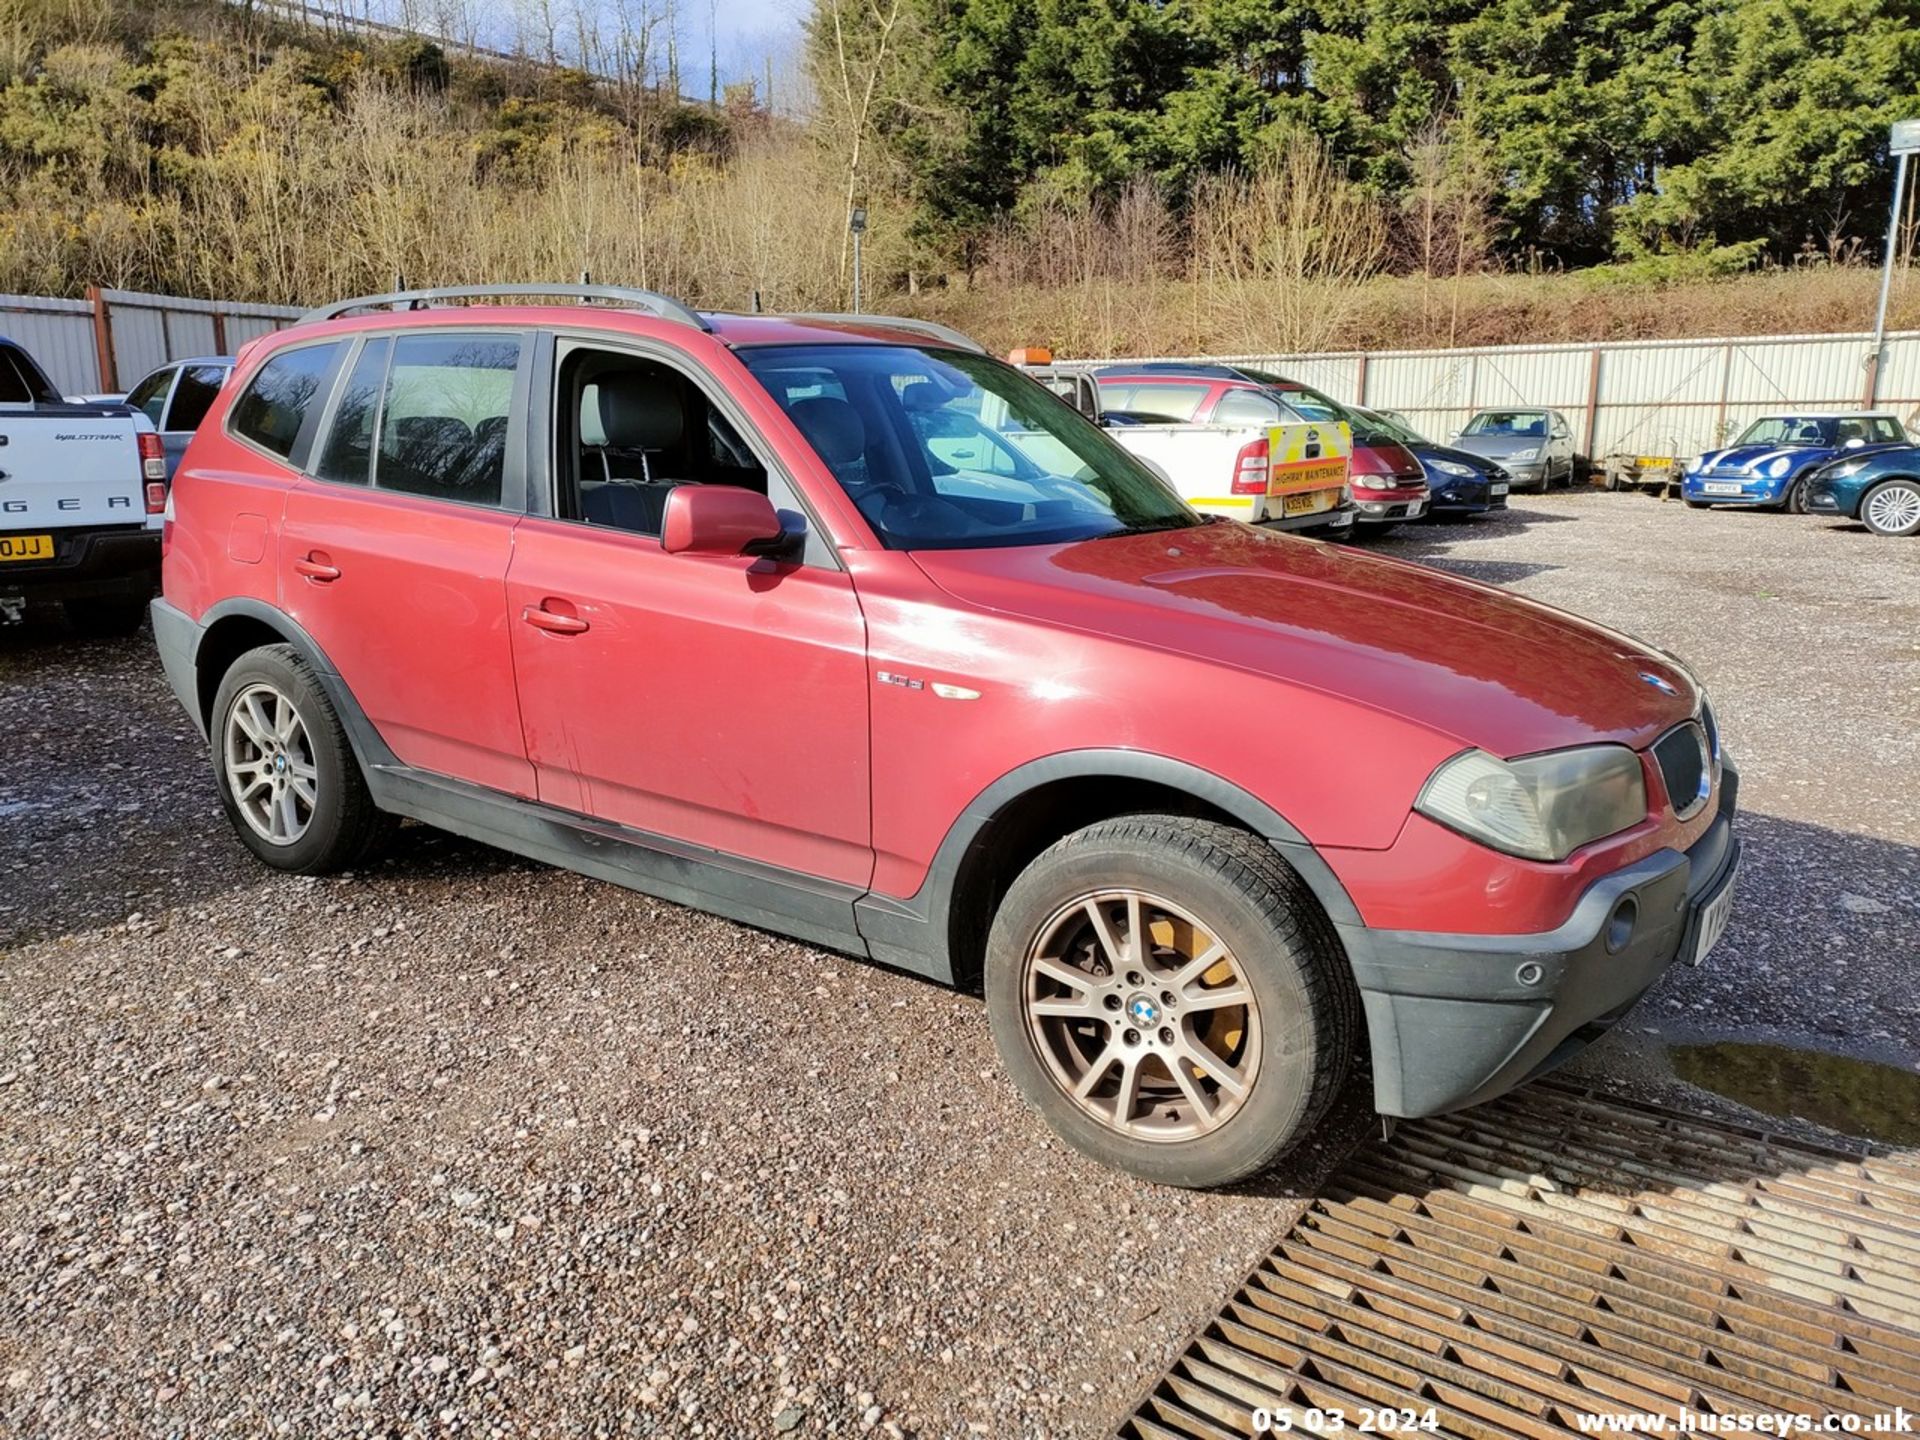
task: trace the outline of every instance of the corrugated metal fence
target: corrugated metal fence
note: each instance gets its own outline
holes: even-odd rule
[[[1856,334],[1509,346],[1450,350],[1190,357],[1275,370],[1347,402],[1400,412],[1421,432],[1438,439],[1450,436],[1479,408],[1519,405],[1558,409],[1568,417],[1585,454],[1598,459],[1614,453],[1683,454],[1711,448],[1762,415],[1788,409],[1858,409],[1866,399],[1871,336]],[[1890,335],[1876,408],[1891,410],[1920,431],[1920,331]]]
[[[290,323],[303,312],[295,307],[199,300],[109,289],[92,289],[85,299],[0,295],[0,333],[26,347],[65,394],[126,391],[150,370],[172,359],[233,353],[248,341]]]

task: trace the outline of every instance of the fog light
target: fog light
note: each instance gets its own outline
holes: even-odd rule
[[[1638,905],[1634,896],[1629,895],[1622,898],[1613,910],[1606,927],[1606,947],[1609,953],[1618,953],[1632,940],[1637,919]]]

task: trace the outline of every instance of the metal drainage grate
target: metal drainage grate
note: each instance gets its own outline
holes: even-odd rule
[[[1310,1410],[1343,1409],[1349,1430],[1367,1409],[1433,1411],[1442,1435],[1556,1437],[1582,1433],[1580,1416],[1780,1413],[1875,1416],[1920,1408],[1920,1154],[1830,1149],[1546,1081],[1473,1112],[1403,1124],[1391,1141],[1365,1146],[1118,1429],[1125,1440],[1239,1440],[1253,1433],[1257,1408],[1307,1429]]]

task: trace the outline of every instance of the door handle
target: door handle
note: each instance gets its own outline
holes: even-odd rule
[[[341,572],[339,568],[328,561],[324,555],[316,552],[295,560],[292,567],[296,573],[315,583],[329,583],[340,578]]]
[[[534,628],[553,634],[570,635],[586,632],[590,627],[589,622],[574,615],[558,613],[538,606],[529,606],[523,608],[521,619]]]

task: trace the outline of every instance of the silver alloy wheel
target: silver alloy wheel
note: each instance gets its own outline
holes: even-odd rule
[[[1920,520],[1920,489],[1897,484],[1883,487],[1868,496],[1863,517],[1871,528],[1886,534],[1899,534],[1912,527]]]
[[[1190,913],[1164,899],[1131,889],[1113,889],[1083,896],[1062,907],[1040,927],[1023,963],[1022,994],[1029,1037],[1051,1076],[1076,1105],[1103,1124],[1134,1139],[1159,1142],[1185,1140],[1212,1131],[1232,1117],[1252,1091],[1262,1057],[1258,1005],[1242,967],[1226,945]]]
[[[271,684],[253,683],[235,697],[226,715],[222,740],[224,772],[233,801],[252,830],[271,844],[286,846],[298,842],[310,826],[318,796],[317,767],[307,729],[292,700]]]

